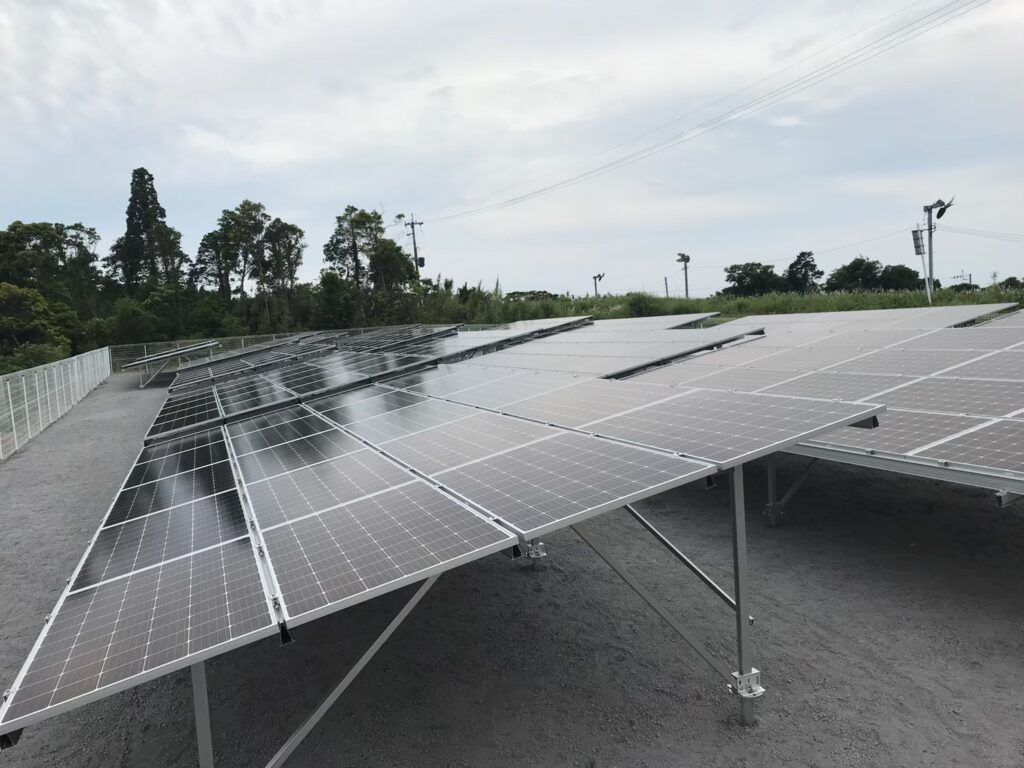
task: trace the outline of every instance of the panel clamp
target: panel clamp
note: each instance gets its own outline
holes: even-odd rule
[[[731,672],[734,683],[728,686],[731,691],[743,698],[757,698],[763,695],[766,690],[760,683],[760,672],[755,668],[751,668],[751,671],[747,673]]]

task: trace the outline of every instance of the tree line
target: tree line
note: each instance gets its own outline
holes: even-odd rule
[[[757,262],[750,262],[731,265],[725,269],[725,278],[728,286],[719,292],[722,297],[745,297],[760,296],[773,293],[861,292],[924,291],[926,281],[915,269],[902,265],[882,265],[879,261],[859,256],[848,263],[835,268],[823,282],[824,271],[818,268],[812,251],[801,251],[781,274],[776,273],[774,265]],[[1021,288],[1020,279],[1010,276],[998,284],[1004,288],[1013,290]],[[977,290],[979,285],[963,283],[954,285],[953,290]],[[941,283],[937,278],[933,283],[936,289],[941,288]]]

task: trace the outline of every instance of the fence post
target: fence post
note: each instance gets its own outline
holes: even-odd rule
[[[35,387],[37,406],[37,414],[38,418],[39,432],[43,430],[42,416],[41,411],[41,402],[39,388],[38,371],[34,372]]]
[[[11,425],[15,446],[15,451],[19,451],[19,443],[13,405],[13,399],[11,394],[10,381],[5,381],[11,420]]]
[[[32,436],[31,427],[31,423],[28,404],[26,379],[24,375],[22,375],[21,380],[22,380],[23,400],[23,409],[26,421],[26,429],[28,433],[28,437],[30,440]]]

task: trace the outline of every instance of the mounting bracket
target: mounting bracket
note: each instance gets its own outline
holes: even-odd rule
[[[757,698],[761,696],[765,693],[765,689],[760,685],[760,673],[758,669],[751,667],[750,672],[743,674],[736,672],[731,673],[734,681],[729,687],[732,692],[743,698]]]

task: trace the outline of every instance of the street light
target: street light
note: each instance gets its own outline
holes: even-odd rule
[[[941,219],[949,208],[953,205],[954,197],[947,203],[940,198],[932,204],[923,206],[923,210],[927,215],[928,245],[928,273],[927,277],[929,296],[934,290],[934,281],[933,236],[935,229],[933,222],[933,211],[938,210],[934,218]]]
[[[597,285],[599,281],[603,280],[605,273],[601,273],[593,276],[594,286],[594,291],[595,299],[598,298],[598,290]]]
[[[690,256],[681,252],[677,254],[677,262],[682,263],[683,264],[684,278],[684,292],[685,298],[689,299],[688,286],[688,264],[690,261]]]

